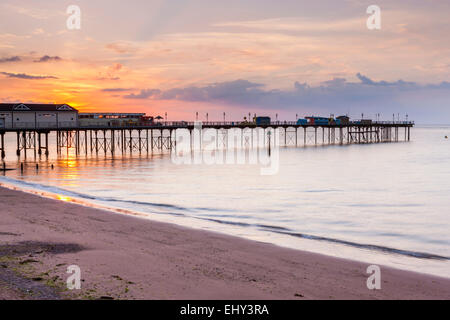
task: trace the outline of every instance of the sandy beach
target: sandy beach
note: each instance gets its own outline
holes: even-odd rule
[[[382,278],[381,290],[368,290],[366,285],[368,264],[290,249],[215,233],[172,225],[42,197],[14,190],[0,188],[0,299],[272,299],[450,299],[450,279],[403,271],[381,266]],[[68,265],[77,265],[81,268],[82,288],[78,290],[66,290],[65,285],[68,276],[66,272]]]

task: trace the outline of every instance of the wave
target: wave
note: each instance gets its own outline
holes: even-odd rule
[[[0,181],[5,181],[7,184],[15,186],[23,190],[23,187],[54,194],[81,199],[106,203],[120,203],[136,205],[154,208],[164,208],[171,211],[152,211],[151,213],[163,214],[187,217],[205,221],[236,226],[257,228],[261,230],[295,237],[318,241],[322,241],[340,244],[357,248],[417,258],[421,259],[450,260],[450,257],[443,256],[430,253],[406,250],[378,245],[360,243],[333,238],[295,232],[294,230],[279,226],[264,224],[240,222],[212,218],[213,214],[208,217],[194,215],[200,211],[207,211],[211,212],[222,211],[221,209],[200,207],[198,208],[188,208],[170,204],[120,199],[109,197],[98,197],[57,187],[5,177],[0,177]],[[216,215],[216,217],[228,217],[230,216]],[[230,212],[236,210],[226,210]],[[244,216],[235,216],[237,218]]]

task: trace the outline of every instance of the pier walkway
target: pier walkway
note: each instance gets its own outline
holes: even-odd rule
[[[240,130],[242,138],[242,145],[253,146],[253,132],[262,130],[265,134],[277,129],[281,134],[280,144],[285,146],[332,145],[339,145],[359,143],[374,143],[410,141],[410,130],[415,124],[411,121],[353,121],[346,124],[297,124],[297,122],[277,121],[259,125],[252,123],[239,121],[217,122],[206,122],[165,121],[155,123],[115,126],[96,124],[92,124],[88,126],[47,123],[21,123],[20,127],[0,128],[0,157],[4,159],[6,153],[5,134],[16,134],[16,153],[18,157],[23,152],[26,157],[27,150],[40,154],[49,155],[49,134],[56,133],[56,149],[59,154],[64,148],[74,148],[77,154],[99,152],[109,153],[122,152],[148,152],[155,149],[164,150],[170,150],[176,147],[176,130],[187,130],[192,137],[193,130],[201,130],[212,129],[216,131],[216,143],[221,135],[223,141],[230,130]]]

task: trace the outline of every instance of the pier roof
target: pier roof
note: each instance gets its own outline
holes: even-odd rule
[[[22,111],[30,111],[34,112],[39,111],[46,111],[63,112],[65,111],[78,112],[76,109],[67,104],[46,104],[24,103],[0,103],[0,111],[11,111],[15,112]]]

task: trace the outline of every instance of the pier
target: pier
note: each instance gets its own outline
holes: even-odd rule
[[[410,141],[411,134],[410,130],[415,124],[411,121],[355,121],[344,124],[298,124],[297,122],[277,121],[259,125],[252,122],[233,121],[215,122],[204,122],[167,121],[145,124],[122,124],[115,126],[110,124],[104,125],[89,125],[71,124],[67,126],[56,126],[52,123],[46,124],[41,122],[39,125],[15,126],[0,129],[0,149],[1,159],[5,158],[7,146],[5,142],[5,134],[12,133],[16,135],[16,155],[27,157],[27,153],[49,156],[49,134],[56,134],[56,149],[58,154],[74,148],[76,155],[85,154],[95,154],[138,153],[169,150],[176,148],[176,130],[187,130],[192,137],[194,130],[214,129],[216,134],[216,146],[219,147],[219,140],[225,141],[230,130],[239,130],[241,137],[241,147],[253,147],[254,131],[263,130],[265,136],[269,132],[269,139],[264,141],[264,145],[268,145],[270,140],[270,133],[274,130],[279,130],[281,139],[277,143],[282,146],[304,147],[308,146],[362,144]]]

